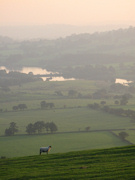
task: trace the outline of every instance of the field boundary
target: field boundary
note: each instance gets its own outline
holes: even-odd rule
[[[116,137],[120,139],[124,142],[128,143],[130,145],[134,145],[134,144],[127,140],[123,138],[122,138],[113,132],[111,130],[110,133],[111,133]]]
[[[78,133],[85,133],[100,132],[110,132],[114,135],[120,138],[119,136],[112,132],[115,131],[124,131],[127,129],[104,129],[102,130],[97,130],[83,131],[73,131],[61,132],[51,133],[47,133],[33,134],[16,134],[13,136],[37,136],[48,135],[63,134]],[[0,137],[7,137],[9,136],[1,135]]]

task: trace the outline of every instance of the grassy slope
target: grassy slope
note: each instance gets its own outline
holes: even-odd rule
[[[90,150],[84,151],[72,152],[61,154],[54,154],[38,156],[31,156],[19,158],[5,159],[0,160],[0,172],[1,176],[0,179],[2,180],[7,179],[5,180],[17,179],[21,180],[26,179],[64,179],[135,179],[135,146],[127,146],[127,147],[107,149],[97,150]]]

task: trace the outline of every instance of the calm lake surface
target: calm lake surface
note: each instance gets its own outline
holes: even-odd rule
[[[41,75],[52,74],[56,73],[54,74],[60,74],[58,72],[54,72],[48,71],[45,69],[44,69],[37,67],[23,67],[22,69],[18,70],[10,70],[3,66],[2,67],[1,65],[0,70],[6,70],[7,73],[11,71],[14,71],[28,74],[32,72],[34,75]],[[65,78],[61,76],[59,77],[51,77],[53,78],[48,81],[63,81],[72,80],[76,80],[73,78],[65,79]],[[46,81],[47,77],[40,77],[45,81]]]
[[[116,79],[115,83],[119,83],[124,85],[127,86],[128,86],[128,83],[132,83],[132,81],[128,81],[124,79]]]
[[[0,66],[0,70],[6,70],[6,72],[15,71],[28,74],[31,72],[35,75],[39,75],[52,74],[50,73],[55,74],[53,73],[57,74],[55,73],[59,74],[58,72],[54,72],[48,71],[45,69],[44,69],[37,67],[23,67],[22,69],[18,70],[10,70],[3,66]],[[49,80],[52,81],[64,81],[71,80],[75,80],[75,78],[65,79],[65,78],[61,76],[62,77],[51,77],[53,78]],[[132,82],[133,81],[128,81],[125,79],[116,79],[115,83],[119,83],[125,85],[129,85],[127,84]],[[40,77],[45,81],[46,81],[47,77]]]

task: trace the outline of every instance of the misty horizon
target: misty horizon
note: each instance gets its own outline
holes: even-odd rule
[[[39,38],[52,39],[69,36],[73,34],[88,33],[101,32],[105,31],[116,30],[120,28],[127,28],[130,26],[135,26],[135,12],[134,14],[135,1],[133,0],[126,1],[120,0],[114,1],[110,0],[110,1],[105,0],[99,1],[101,0],[73,0],[75,1],[69,0],[56,0],[58,1],[50,0],[40,0],[36,1],[32,0],[26,1],[28,0],[18,0],[20,1],[12,0],[5,0],[0,2],[0,36],[7,36],[17,40],[24,39],[35,39]]]
[[[122,23],[124,24],[107,24],[83,25],[79,25],[61,24],[55,24],[37,25],[25,25],[9,26],[11,25],[0,26],[0,36],[6,36],[11,38],[15,40],[35,39],[53,39],[62,38],[75,34],[80,34],[87,33],[91,34],[96,32],[101,33],[99,32],[111,31],[115,30],[128,28],[133,25]]]

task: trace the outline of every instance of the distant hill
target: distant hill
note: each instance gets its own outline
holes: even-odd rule
[[[121,180],[134,179],[135,177],[135,146],[126,146],[128,147],[113,148],[109,149],[93,150],[82,151],[56,154],[32,156],[18,158],[4,159],[0,159],[0,179],[2,180],[7,179],[5,180],[14,179],[47,179],[45,180],[54,179],[52,180],[59,179],[61,180],[66,179],[97,179],[95,180],[102,179],[123,179]]]
[[[105,31],[116,30],[120,28],[126,28],[129,26],[127,25],[122,25],[124,24],[116,25],[111,24],[107,25],[94,25],[80,26],[61,24],[48,24],[48,25],[22,26],[0,26],[0,35],[3,36],[8,36],[11,38],[20,40],[29,39],[34,39],[38,38],[43,39],[55,39],[57,38],[69,36],[73,34],[88,33],[101,32]]]
[[[71,72],[71,68],[82,67],[87,67],[91,65],[115,64],[128,63],[135,63],[135,27],[130,27],[126,29],[121,29],[103,32],[98,33],[98,32],[90,34],[89,33],[75,34],[68,36],[64,38],[60,38],[51,40],[45,39],[41,39],[17,41],[11,41],[9,37],[8,42],[6,36],[4,41],[4,37],[0,39],[0,65],[3,65],[11,69],[15,68],[19,68],[25,66],[32,66],[41,67],[51,71],[64,73],[68,71],[67,77],[76,77],[76,75]],[[113,77],[110,78],[113,79]]]

